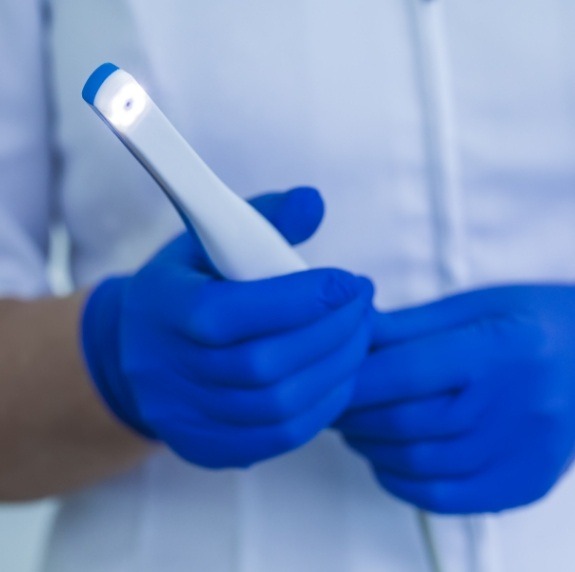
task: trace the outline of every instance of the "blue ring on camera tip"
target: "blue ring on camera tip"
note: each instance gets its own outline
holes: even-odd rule
[[[108,78],[111,75],[119,69],[118,66],[111,63],[104,63],[95,70],[90,76],[86,82],[82,91],[82,97],[88,104],[93,105],[97,94],[101,86]]]

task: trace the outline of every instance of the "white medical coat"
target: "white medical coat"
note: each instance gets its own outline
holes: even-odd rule
[[[51,0],[46,7],[38,0],[0,2],[0,294],[31,297],[47,293],[46,266],[49,228],[56,219],[65,224],[71,238],[70,269],[76,286],[87,286],[112,273],[134,270],[182,227],[161,192],[79,98],[85,77],[101,62],[112,61],[136,75],[184,135],[223,179],[243,196],[303,184],[319,186],[327,202],[326,223],[302,252],[311,265],[336,265],[371,276],[377,284],[377,302],[383,308],[400,307],[473,286],[509,282],[575,279],[575,5],[571,0],[431,0],[293,0],[289,2],[214,0]],[[376,485],[365,462],[328,431],[300,450],[244,471],[213,472],[187,465],[166,451],[125,474],[64,498],[46,557],[45,572],[144,572],[383,571],[422,572],[430,570],[414,509],[388,495]],[[545,500],[527,508],[489,517],[433,518],[433,534],[446,572],[571,570],[575,565],[575,479],[570,472]]]

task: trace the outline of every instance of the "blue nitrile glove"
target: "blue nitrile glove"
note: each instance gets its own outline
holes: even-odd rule
[[[225,281],[215,277],[197,239],[187,233],[174,240],[133,276],[107,279],[94,290],[86,305],[82,326],[85,357],[96,386],[115,415],[141,434],[164,442],[184,459],[205,467],[240,467],[284,453],[306,443],[342,413],[353,395],[355,374],[365,358],[370,342],[370,312],[372,289],[370,281],[336,269],[317,269],[272,279],[249,282]],[[323,204],[316,190],[302,188],[283,194],[268,195],[252,201],[291,242],[300,242],[312,234],[322,218]]]
[[[428,305],[377,316],[374,334],[379,348],[374,350],[359,374],[353,405],[336,424],[349,444],[369,460],[381,485],[395,495],[422,508],[442,513],[470,513],[498,511],[532,502],[546,494],[570,464],[575,450],[575,286],[509,286],[470,292]]]

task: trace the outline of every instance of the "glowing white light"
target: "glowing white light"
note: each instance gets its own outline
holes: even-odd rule
[[[122,86],[109,103],[106,114],[108,120],[117,128],[125,129],[134,124],[146,109],[148,97],[145,91],[138,83],[134,81]]]

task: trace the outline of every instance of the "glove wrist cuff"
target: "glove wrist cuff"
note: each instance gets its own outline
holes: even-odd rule
[[[136,405],[128,381],[122,373],[120,354],[121,350],[120,329],[122,300],[125,287],[129,278],[123,277],[114,277],[101,282],[89,295],[84,307],[81,319],[81,337],[84,360],[91,378],[103,401],[118,419],[144,437],[153,439],[154,435],[139,418]]]

